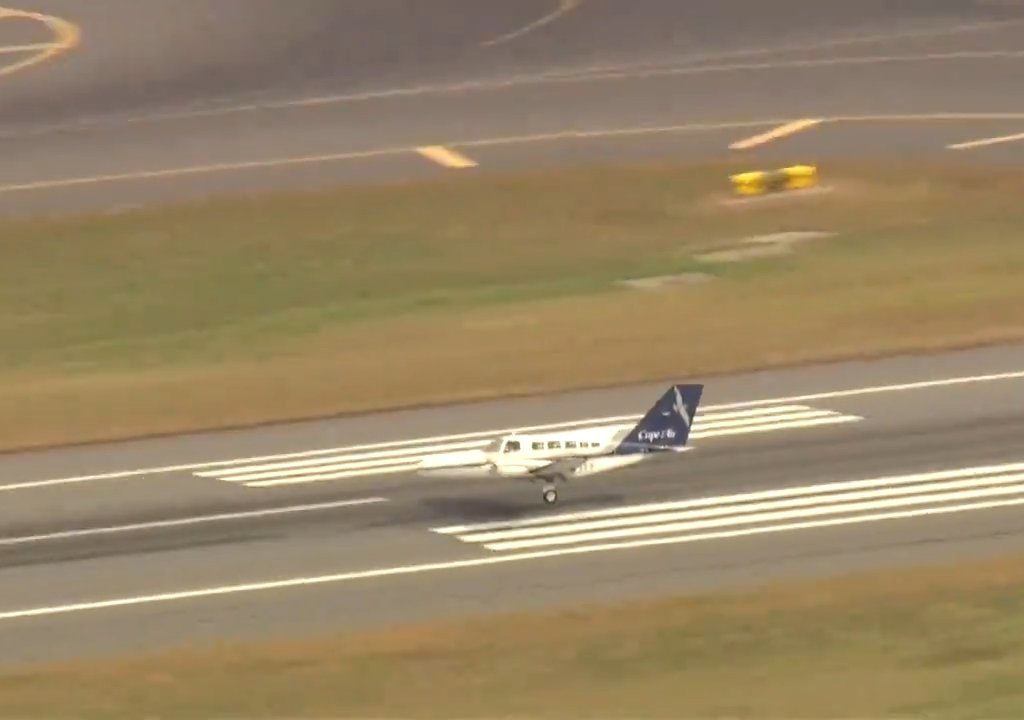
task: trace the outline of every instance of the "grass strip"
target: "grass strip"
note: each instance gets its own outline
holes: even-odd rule
[[[753,591],[525,615],[265,645],[235,645],[119,661],[40,668],[0,676],[0,696],[5,716],[26,718],[345,717],[472,718],[477,717],[852,718],[856,717],[1019,718],[1024,714],[1024,557],[1009,557],[957,566],[872,573],[822,581],[783,584]]]
[[[1022,170],[847,163],[822,169],[828,192],[730,205],[726,177],[736,166],[718,165],[602,167],[514,176],[463,176],[441,182],[230,199],[113,215],[0,223],[0,448],[100,440],[433,403],[802,363],[1024,339],[1024,210],[1019,201]],[[704,261],[704,253],[733,247],[748,237],[788,231],[825,231],[835,235],[800,245],[791,253],[733,262]],[[642,290],[622,285],[621,280],[688,272],[702,273],[711,280]]]

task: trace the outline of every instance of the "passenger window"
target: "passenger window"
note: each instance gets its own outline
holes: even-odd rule
[[[549,441],[548,444],[548,448],[551,449],[556,449],[560,448],[560,442],[558,441]]]
[[[541,442],[533,442],[532,445],[532,449],[537,450],[541,450],[544,448],[544,444]]]
[[[567,449],[576,448],[577,444],[576,441],[566,441],[565,446]]]

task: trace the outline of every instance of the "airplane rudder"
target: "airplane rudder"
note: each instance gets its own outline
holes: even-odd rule
[[[678,444],[685,445],[690,434],[703,393],[704,386],[700,384],[677,384],[671,389],[673,411],[672,416],[679,432]]]

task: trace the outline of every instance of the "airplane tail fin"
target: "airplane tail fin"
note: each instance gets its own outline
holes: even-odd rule
[[[664,451],[681,451],[686,445],[704,386],[697,384],[677,385],[670,387],[613,451],[617,455],[625,455]]]

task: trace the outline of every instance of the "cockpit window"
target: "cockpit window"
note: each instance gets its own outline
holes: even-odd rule
[[[517,452],[521,450],[521,445],[519,441],[508,441],[505,446],[504,451],[506,453]]]

